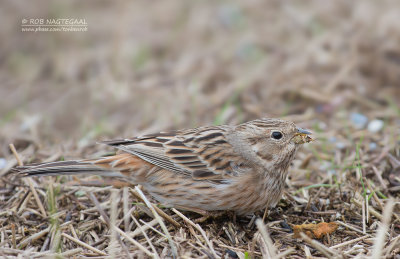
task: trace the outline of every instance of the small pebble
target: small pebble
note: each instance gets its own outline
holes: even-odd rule
[[[328,140],[329,142],[333,143],[337,142],[337,138],[333,136],[329,137]]]
[[[350,119],[352,123],[356,129],[363,129],[366,125],[368,121],[368,119],[365,115],[358,113],[353,113],[350,115]]]
[[[371,151],[376,150],[377,146],[378,145],[374,142],[370,142],[372,143],[369,143],[369,148]]]
[[[336,148],[341,150],[345,148],[346,146],[346,144],[342,142],[337,142],[335,146],[336,146]]]
[[[7,160],[4,158],[0,158],[0,170],[6,167],[7,165]]]
[[[43,224],[39,226],[39,229],[42,230],[46,229],[48,226],[49,225]]]
[[[344,192],[343,190],[341,199],[344,201],[348,199],[348,194],[345,190]]]
[[[229,257],[227,258],[236,258],[234,259],[239,258],[236,252],[233,251],[229,249],[226,249],[226,252]]]
[[[382,130],[383,126],[384,126],[384,122],[382,120],[376,119],[371,121],[370,121],[368,125],[368,131],[369,131],[373,133],[380,132],[378,131]]]
[[[72,217],[71,212],[68,212],[66,215],[65,221],[63,222],[67,222],[70,221]]]
[[[286,229],[291,233],[293,232],[292,228],[290,226],[286,221],[285,219],[284,221],[282,221],[280,222],[280,226],[285,229]]]
[[[41,116],[36,114],[37,115],[32,115],[28,117],[24,118],[24,120],[22,124],[20,126],[20,130],[24,132],[25,132],[37,126],[38,124],[41,120]]]
[[[330,169],[331,167],[332,169],[332,165],[331,162],[326,161],[322,161],[319,167],[320,170],[325,171]]]
[[[321,121],[319,121],[318,124],[318,128],[321,130],[326,130],[328,127],[326,123]]]

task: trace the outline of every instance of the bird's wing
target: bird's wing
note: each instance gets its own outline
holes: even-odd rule
[[[226,141],[225,135],[229,130],[229,126],[220,127],[203,127],[194,129],[178,131],[164,132],[144,136],[131,139],[126,139],[102,142],[136,156],[147,162],[176,173],[190,175],[197,180],[223,180],[237,176],[242,171],[240,167],[245,166],[246,162],[242,157],[235,152],[231,144]]]

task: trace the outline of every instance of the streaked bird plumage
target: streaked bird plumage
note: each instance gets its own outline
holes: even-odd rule
[[[281,196],[289,166],[300,144],[311,141],[310,132],[297,127],[294,123],[276,119],[259,119],[235,126],[224,125],[220,126],[208,126],[191,129],[156,133],[130,139],[104,141],[103,143],[120,150],[119,154],[112,156],[88,160],[64,161],[25,166],[18,168],[21,174],[28,176],[82,174],[94,174],[106,176],[120,177],[135,184],[141,184],[152,196],[165,205],[198,212],[224,210],[231,210],[241,214],[248,214],[270,206],[274,206]]]

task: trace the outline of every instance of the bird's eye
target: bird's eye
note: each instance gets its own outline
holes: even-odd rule
[[[272,131],[271,137],[278,140],[282,138],[283,136],[283,134],[282,133],[278,131],[274,131],[273,133]]]

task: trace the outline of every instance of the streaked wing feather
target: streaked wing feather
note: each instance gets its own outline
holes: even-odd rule
[[[157,153],[153,151],[150,149],[146,149],[139,147],[141,146],[134,145],[124,146],[126,145],[122,145],[120,146],[115,146],[119,149],[126,152],[134,155],[144,160],[145,161],[165,169],[172,171],[176,173],[184,173],[181,169],[175,166],[167,157],[162,155],[162,153]]]
[[[229,133],[230,127],[226,126],[224,127],[208,127],[199,130],[189,138],[183,140],[184,144],[189,148],[196,157],[196,159],[192,162],[198,162],[196,163],[187,165],[181,161],[183,157],[175,156],[170,156],[173,161],[181,166],[189,167],[192,172],[193,177],[196,179],[222,179],[236,176],[235,169],[232,167],[236,164],[240,164],[245,163],[244,159],[236,153],[231,144],[227,143],[225,134]],[[164,145],[168,148],[169,141]],[[199,162],[203,167],[197,166]],[[188,160],[190,157],[188,154]]]
[[[135,138],[102,142],[115,147],[121,150],[134,155],[152,164],[171,171],[182,174],[191,174],[194,179],[203,180],[220,180],[231,177],[236,176],[233,161],[237,164],[244,163],[243,158],[235,153],[232,146],[226,141],[224,135],[229,129],[228,125],[223,127],[205,127],[188,130],[158,133]]]

